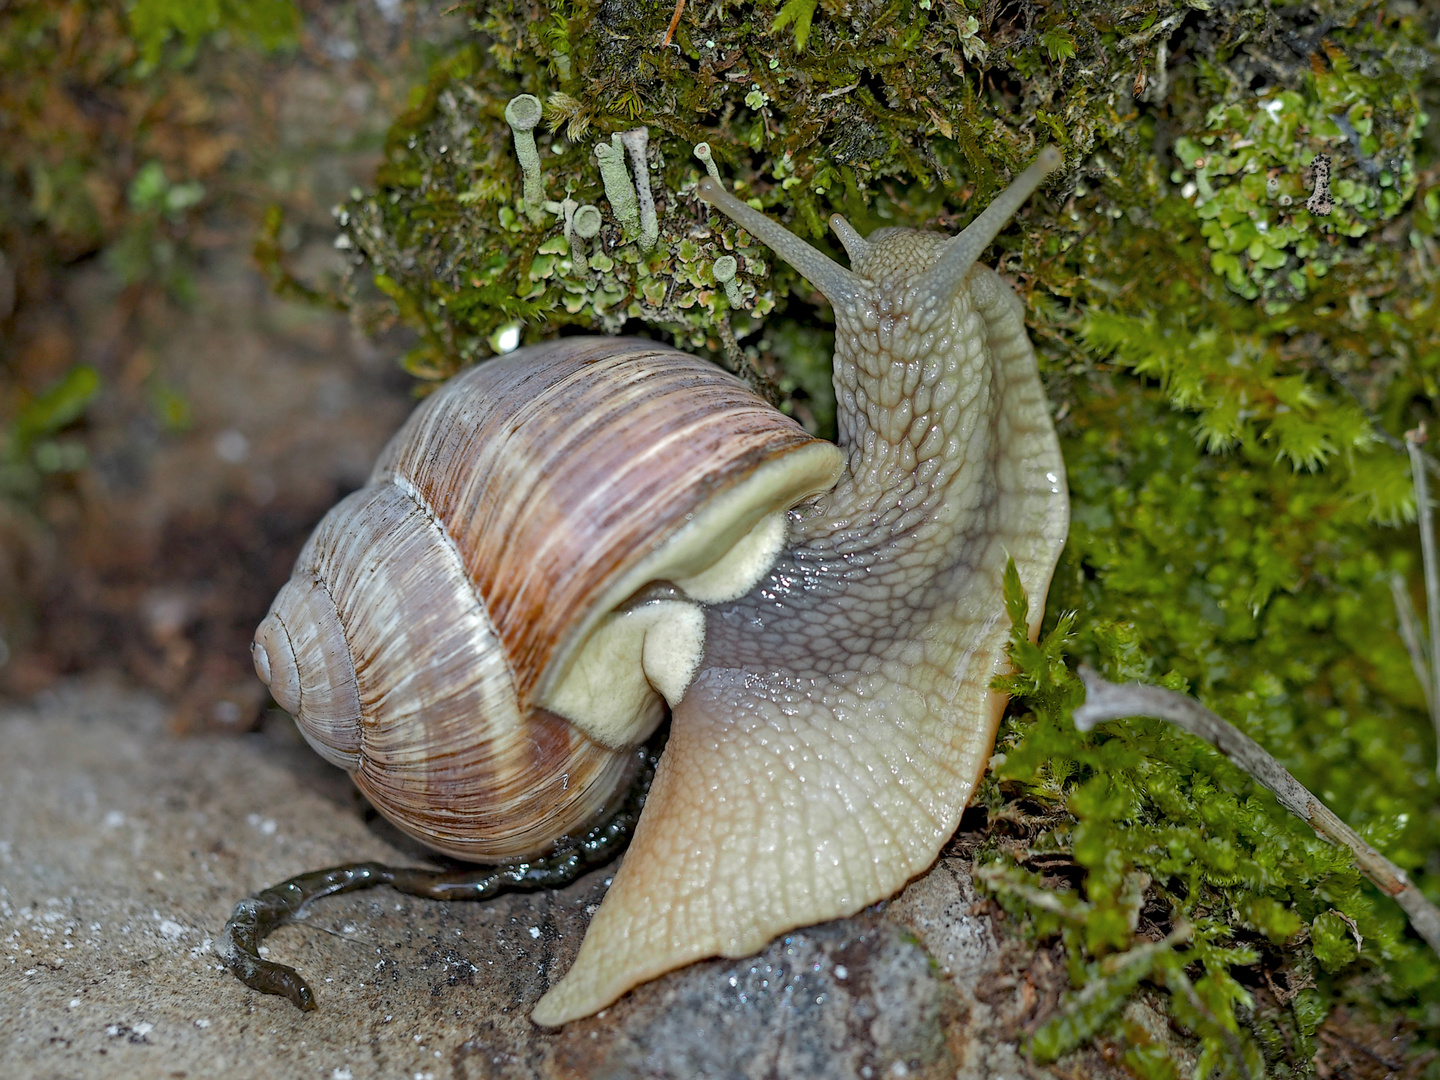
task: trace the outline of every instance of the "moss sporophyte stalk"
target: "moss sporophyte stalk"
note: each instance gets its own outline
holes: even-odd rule
[[[1123,1016],[1126,997],[1147,986],[1197,1041],[1199,1064],[1227,1075],[1299,1075],[1344,1015],[1405,1027],[1419,1051],[1440,1041],[1440,964],[1343,852],[1321,841],[1212,749],[1154,720],[1078,733],[1068,719],[1082,692],[1072,668],[1084,659],[1113,682],[1144,681],[1191,693],[1258,742],[1433,899],[1440,897],[1440,789],[1424,694],[1399,633],[1392,579],[1424,613],[1414,496],[1402,434],[1433,418],[1440,359],[1440,176],[1436,164],[1435,13],[1375,4],[1061,6],[1015,9],[932,4],[883,4],[687,7],[668,50],[658,48],[674,6],[471,4],[476,35],[443,61],[392,131],[375,189],[342,207],[352,266],[341,300],[368,326],[401,320],[421,335],[405,366],[419,377],[440,380],[506,345],[547,339],[564,327],[649,333],[761,374],[786,409],[822,435],[833,425],[828,310],[802,280],[696,197],[704,175],[843,258],[824,225],[838,211],[864,234],[887,224],[959,231],[1046,142],[1062,148],[1066,166],[986,254],[1020,290],[1062,440],[1075,516],[1039,643],[1014,642],[1013,702],[981,800],[990,816],[980,861],[991,896],[1030,934],[1064,940],[1077,999],[1034,1038],[1037,1057],[1101,1039],[1139,1076],[1170,1075],[1155,1046]],[[533,137],[549,199],[576,210],[535,220],[504,111],[522,93],[542,104]],[[656,239],[644,246],[636,167],[617,137],[642,125]],[[740,267],[746,305],[725,294],[726,256]],[[600,212],[594,238],[578,228],[584,205]]]

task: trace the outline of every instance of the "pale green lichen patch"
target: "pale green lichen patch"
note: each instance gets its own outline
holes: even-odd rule
[[[1424,115],[1416,87],[1358,73],[1341,50],[1333,47],[1327,63],[1304,73],[1296,90],[1272,86],[1211,107],[1202,132],[1175,141],[1176,166],[1171,175],[1202,220],[1201,232],[1212,251],[1210,265],[1239,294],[1249,299],[1266,296],[1266,309],[1276,313],[1313,292],[1315,281],[1347,256],[1347,240],[1367,236],[1402,211],[1415,193],[1414,147]],[[1346,163],[1345,175],[1330,185],[1329,212],[1315,212],[1308,206],[1317,182],[1312,165],[1320,153]],[[1201,61],[1203,76],[1223,82],[1229,73]]]

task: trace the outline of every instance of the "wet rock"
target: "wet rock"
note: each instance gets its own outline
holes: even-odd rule
[[[947,990],[931,969],[929,958],[894,925],[871,911],[858,917],[806,929],[780,938],[755,957],[739,961],[712,961],[694,965],[637,992],[619,1008],[567,1028],[555,1058],[564,1075],[612,1078],[634,1077],[758,1080],[768,1077],[862,1080],[896,1077],[949,1077],[955,1073],[941,1027]]]

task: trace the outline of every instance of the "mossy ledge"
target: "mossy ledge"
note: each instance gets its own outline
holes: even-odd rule
[[[506,346],[575,329],[647,332],[769,378],[784,407],[823,434],[832,422],[825,309],[795,275],[697,199],[701,141],[738,195],[818,240],[828,214],[841,211],[863,232],[889,223],[956,230],[1046,142],[1062,148],[1067,166],[997,242],[994,258],[1024,294],[1070,468],[1075,525],[1049,600],[1048,632],[1038,645],[1015,639],[1014,701],[981,802],[990,821],[979,861],[992,896],[1033,934],[1065,938],[1076,995],[1030,1037],[1037,1061],[1098,1039],[1141,1077],[1177,1075],[1119,1006],[1144,981],[1168,994],[1172,1018],[1196,1036],[1200,1074],[1308,1076],[1336,1023],[1405,1039],[1412,1063],[1440,1044],[1440,964],[1356,870],[1211,749],[1157,722],[1131,721],[1082,736],[1067,720],[1081,690],[1070,668],[1084,658],[1115,680],[1143,679],[1191,691],[1255,738],[1434,897],[1440,899],[1440,788],[1424,698],[1395,627],[1393,578],[1422,601],[1403,430],[1434,419],[1440,352],[1440,165],[1436,164],[1437,12],[1407,3],[969,5],[950,1],[691,5],[663,49],[671,2],[471,3],[473,37],[436,69],[393,129],[375,191],[336,209],[352,271],[339,297],[368,326],[401,319],[421,334],[405,365],[421,379],[442,379]],[[571,261],[562,214],[526,215],[504,107],[522,92],[541,99],[546,120],[536,132],[547,201],[596,205],[604,217],[582,273]],[[647,253],[607,202],[593,147],[644,123],[660,241]],[[739,264],[732,297],[714,280],[713,264],[727,254]],[[1330,159],[1330,209],[1313,199],[1321,154]]]

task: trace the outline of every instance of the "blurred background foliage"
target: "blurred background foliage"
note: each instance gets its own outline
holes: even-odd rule
[[[404,406],[406,379],[365,342],[332,315],[279,302],[267,295],[251,254],[267,213],[289,215],[272,242],[319,282],[336,274],[330,205],[374,169],[387,123],[453,28],[422,4],[275,0],[25,0],[0,6],[0,693],[28,694],[67,672],[113,667],[177,701],[176,728],[245,729],[264,705],[245,657],[245,642],[305,533],[330,501],[354,485]]]
[[[673,341],[765,382],[786,409],[821,435],[833,432],[828,310],[804,281],[696,198],[702,139],[738,194],[843,259],[823,222],[840,211],[864,233],[887,224],[958,230],[1047,142],[1063,149],[1067,164],[997,242],[991,257],[1024,297],[1069,468],[1075,525],[1050,594],[1042,643],[1015,642],[1014,700],[983,795],[982,877],[1002,916],[1038,940],[1063,940],[1075,993],[1026,1037],[1038,1061],[1097,1046],[1134,1075],[1440,1075],[1440,968],[1389,902],[1217,754],[1155,722],[1116,723],[1086,736],[1073,730],[1074,661],[1191,692],[1250,734],[1440,901],[1440,798],[1434,733],[1396,626],[1393,582],[1424,604],[1403,432],[1434,420],[1440,365],[1439,9],[1410,2],[1083,1],[1071,5],[973,0],[724,0],[687,7],[665,48],[671,0],[461,3],[469,29],[441,53],[395,117],[373,185],[353,187],[334,209],[338,277],[307,271],[279,206],[255,215],[258,260],[281,293],[344,309],[366,331],[412,330],[403,365],[424,387],[517,342],[582,331],[643,333]],[[132,298],[147,289],[186,304],[188,252],[208,204],[237,186],[225,166],[235,137],[214,122],[215,88],[196,61],[223,49],[294,49],[310,16],[277,2],[161,3],[17,4],[0,11],[0,210],[11,308],[58,269],[98,255]],[[81,364],[6,373],[0,384],[0,496],[19,506],[85,466],[83,416],[106,377]],[[561,213],[526,214],[504,106],[517,93],[536,94],[546,111],[537,135],[548,199],[599,206],[605,219],[583,271],[570,256]],[[611,213],[593,147],[644,123],[661,240],[650,252]],[[1196,1060],[1181,1070],[1121,1008],[1134,993],[1156,994],[1195,1043]],[[711,267],[723,253],[739,258],[739,304],[717,286]],[[183,428],[185,400],[156,385],[151,408]]]
[[[206,195],[205,180],[220,171],[232,146],[214,130],[214,105],[191,71],[201,44],[215,38],[222,47],[232,39],[271,50],[295,47],[300,14],[289,0],[137,0],[132,4],[89,0],[61,3],[35,1],[7,4],[0,14],[0,249],[3,253],[0,316],[9,318],[28,293],[44,292],[44,276],[99,252],[127,288],[157,283],[183,301],[188,292],[184,244]],[[41,388],[14,377],[0,384],[0,418],[7,418],[0,461],[0,497],[34,497],[41,474],[76,472],[85,465],[84,442],[51,437],[80,418],[99,388],[97,372],[77,364]]]

